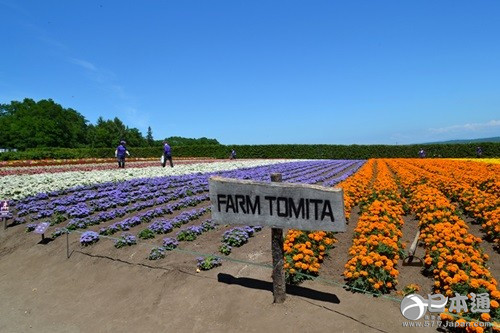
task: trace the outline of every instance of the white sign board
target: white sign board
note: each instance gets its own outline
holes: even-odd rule
[[[341,188],[331,188],[313,185],[274,182],[270,183],[215,177],[210,177],[209,182],[209,188],[212,207],[212,217],[218,224],[228,224],[269,226],[277,228],[293,228],[303,230],[317,230],[343,232],[346,230],[344,209],[343,192]]]
[[[5,217],[9,216],[9,208],[8,201],[6,200],[4,201],[0,200],[0,217]]]
[[[38,224],[34,231],[34,233],[40,234],[44,234],[47,230],[50,225],[50,223],[48,222],[43,222]]]

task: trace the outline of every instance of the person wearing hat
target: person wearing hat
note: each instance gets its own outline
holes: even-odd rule
[[[121,141],[115,152],[115,156],[117,159],[119,168],[124,168],[125,166],[125,159],[126,155],[130,155],[125,145],[126,143],[125,141]]]
[[[164,156],[162,164],[162,167],[165,167],[166,165],[167,160],[169,160],[171,168],[172,166],[173,168],[173,164],[171,152],[171,148],[168,143],[167,141],[163,141],[164,147]]]

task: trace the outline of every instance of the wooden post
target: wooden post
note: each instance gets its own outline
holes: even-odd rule
[[[274,303],[283,303],[286,298],[286,288],[284,266],[283,233],[283,229],[279,228],[272,228],[272,248],[273,270],[272,276],[273,280],[273,291]],[[282,182],[282,173],[272,173],[271,176],[271,182]]]
[[[408,253],[407,264],[411,264],[413,261],[415,252],[417,247],[420,234],[420,230],[419,230],[416,235],[410,248]]]
[[[69,247],[69,230],[67,230],[66,233],[66,237],[67,253],[67,258],[68,260],[70,256]]]

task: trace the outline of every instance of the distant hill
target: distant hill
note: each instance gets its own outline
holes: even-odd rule
[[[444,141],[432,142],[424,143],[427,144],[453,144],[468,143],[472,143],[491,142],[500,142],[500,137],[490,137],[490,138],[470,139],[463,139]]]

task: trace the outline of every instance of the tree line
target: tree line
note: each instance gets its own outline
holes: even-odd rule
[[[142,147],[150,147],[161,144],[163,140],[155,140],[150,126],[145,137],[137,128],[131,128],[127,126],[117,117],[112,120],[106,120],[100,116],[95,124],[91,124],[77,111],[71,108],[65,108],[50,99],[37,101],[27,98],[22,101],[13,101],[8,104],[0,104],[0,148],[14,148],[20,150],[31,148],[100,148],[115,147],[121,140],[125,140],[129,146]],[[215,139],[204,138],[194,139],[174,136],[166,139],[173,145],[217,145],[220,143]]]

